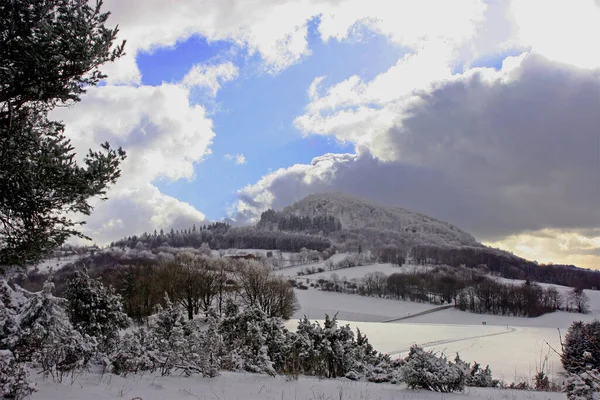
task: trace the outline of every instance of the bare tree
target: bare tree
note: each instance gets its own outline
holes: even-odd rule
[[[584,314],[589,312],[589,298],[581,288],[575,288],[569,292],[567,299],[567,309],[569,310],[571,309],[580,313],[584,313]]]
[[[248,306],[255,306],[260,308],[271,317],[278,316],[286,319],[290,318],[298,307],[297,299],[292,286],[288,281],[281,277],[273,275],[271,269],[255,262],[244,262],[237,265],[237,271],[238,279],[241,290],[240,295],[244,303]]]

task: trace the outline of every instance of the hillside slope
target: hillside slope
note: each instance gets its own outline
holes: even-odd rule
[[[313,194],[283,209],[283,215],[294,215],[300,217],[321,217],[332,216],[339,220],[344,230],[366,229],[370,228],[379,230],[396,232],[410,236],[414,242],[444,246],[481,246],[472,235],[449,223],[435,219],[426,215],[414,212],[398,207],[389,207],[373,202],[357,198],[348,194],[338,192]]]

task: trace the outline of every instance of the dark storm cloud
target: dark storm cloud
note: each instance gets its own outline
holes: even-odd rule
[[[359,156],[345,155],[324,155],[310,166],[294,167],[275,173],[274,179],[262,181],[241,193],[252,198],[264,191],[272,192],[275,200],[270,206],[281,208],[311,193],[329,191],[342,191],[390,205],[397,205],[449,221],[485,240],[498,239],[510,234],[547,228],[570,229],[588,229],[600,227],[600,71],[583,70],[551,62],[537,56],[528,56],[508,81],[485,81],[478,73],[442,85],[432,92],[421,96],[421,101],[400,116],[396,125],[375,139],[370,146],[374,154],[389,151],[400,155],[401,162],[382,162],[363,150]]]

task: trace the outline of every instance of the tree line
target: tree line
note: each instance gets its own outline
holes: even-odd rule
[[[276,228],[280,231],[300,231],[318,233],[320,232],[326,235],[332,232],[339,231],[342,229],[341,221],[333,216],[297,216],[292,214],[288,215],[282,212],[277,212],[269,208],[261,214],[257,227],[258,229],[271,230]]]
[[[589,312],[589,300],[581,288],[574,288],[565,297],[554,287],[544,288],[538,284],[527,281],[520,285],[499,282],[493,279],[466,269],[437,268],[432,271],[416,273],[394,273],[389,276],[381,272],[368,273],[361,279],[344,280],[334,273],[330,279],[321,278],[317,280],[319,287],[324,290],[341,292],[366,296],[390,298],[400,300],[438,304],[454,304],[458,309],[474,313],[534,317],[559,310],[583,313]]]
[[[228,249],[232,248],[243,249],[265,249],[289,252],[298,252],[303,248],[311,250],[322,251],[331,247],[331,241],[326,237],[295,232],[285,232],[260,230],[250,227],[231,228],[228,224],[222,224],[215,228],[208,226],[202,229],[193,228],[180,231],[172,230],[168,233],[154,231],[152,234],[144,233],[140,237],[136,235],[118,240],[110,244],[112,246],[133,248],[140,243],[147,249],[152,249],[163,246],[199,248],[203,243],[207,243],[211,249]]]
[[[446,248],[435,246],[418,245],[410,248],[409,253],[412,259],[412,263],[420,265],[442,264],[457,267],[463,265],[469,268],[485,267],[490,273],[510,279],[528,280],[545,283],[596,290],[600,289],[600,271],[582,269],[567,265],[539,265],[500,250],[484,247],[472,247]]]

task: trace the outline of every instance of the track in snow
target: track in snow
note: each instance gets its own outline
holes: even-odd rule
[[[390,323],[413,318],[441,311],[456,307],[453,305],[445,305],[447,306],[442,306],[427,310],[417,313],[414,314],[401,317],[382,321],[384,323]]]
[[[483,338],[503,335],[513,333],[517,331],[517,329],[513,327],[507,327],[507,331],[503,332],[499,332],[488,334],[482,335],[478,335],[469,337],[453,339],[446,339],[419,344],[419,347],[423,348],[437,346],[437,345],[446,344],[464,341]],[[411,349],[402,349],[404,350],[398,350],[387,353],[390,355],[395,355],[407,352]]]

